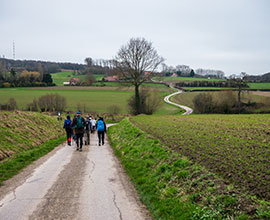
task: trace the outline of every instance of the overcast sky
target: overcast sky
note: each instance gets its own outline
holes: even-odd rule
[[[195,69],[200,68],[218,69],[224,71],[226,75],[237,74],[243,71],[249,74],[262,74],[270,71],[270,0],[265,0],[0,0],[0,56],[5,55],[6,58],[12,58],[12,43],[14,39],[16,48],[16,59],[27,59],[70,62],[83,63],[86,57],[110,59],[114,57],[121,45],[125,44],[132,37],[143,37],[152,42],[158,53],[166,59],[166,64],[171,65],[185,64]]]

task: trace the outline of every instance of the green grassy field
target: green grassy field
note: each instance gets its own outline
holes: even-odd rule
[[[79,109],[83,111],[95,113],[110,113],[110,107],[114,105],[118,106],[120,109],[120,113],[124,114],[128,113],[127,101],[133,93],[133,88],[121,87],[122,88],[114,87],[52,87],[50,88],[42,87],[40,88],[18,88],[0,89],[0,95],[1,97],[0,104],[6,103],[11,97],[15,98],[17,104],[20,109],[25,109],[28,103],[32,102],[32,100],[46,94],[55,93],[65,97],[67,101],[67,105],[66,110],[75,112]],[[177,108],[162,102],[161,106],[157,113],[158,114],[177,114],[180,110]],[[169,94],[170,89],[165,87],[160,89],[161,100],[164,96]]]
[[[265,90],[270,90],[270,83],[248,83],[248,84],[251,90],[252,89],[256,89],[260,90],[261,89],[262,90],[267,89]]]
[[[182,88],[189,91],[204,90],[229,90],[233,88],[228,88],[214,87],[184,87]]]
[[[267,134],[270,123],[268,115],[206,115],[202,116],[137,116],[130,119],[134,126],[126,119],[116,126],[109,128],[109,134],[110,142],[135,186],[141,199],[155,219],[266,219],[270,217],[269,187],[270,175],[268,167],[270,162],[270,149],[268,144],[270,140]]]
[[[67,82],[73,77],[79,78],[83,81],[85,78],[85,76],[83,75],[77,75],[73,76],[72,73],[73,72],[66,71],[64,72],[60,72],[51,74],[53,80],[53,84],[54,83],[58,86],[63,86],[63,82]]]
[[[247,190],[258,197],[270,200],[270,191],[268,187],[270,184],[270,172],[269,168],[270,160],[270,136],[268,135],[270,126],[270,119],[269,115],[196,115],[187,117],[161,116],[158,118],[154,116],[147,117],[143,116],[132,118],[132,122],[138,126],[143,130],[156,137],[174,149],[178,150],[188,157],[191,158],[207,167],[211,170],[228,179],[243,189]],[[164,130],[164,123],[167,124]]]
[[[130,83],[118,82],[97,82],[92,84],[94,85],[92,86],[105,86],[122,87],[130,87],[134,86]],[[145,87],[153,87],[168,88],[166,85],[157,83],[143,83],[142,86]]]
[[[63,71],[65,72],[60,72],[51,74],[52,76],[53,82],[58,86],[63,86],[63,82],[69,82],[71,78],[75,77],[76,78],[80,78],[82,82],[83,81],[85,80],[85,75],[73,75],[72,72],[68,71]],[[102,80],[102,79],[104,76],[102,75],[94,74],[94,78],[95,77],[97,81]]]
[[[264,90],[270,90],[270,83],[248,83],[249,89]],[[228,88],[212,87],[183,87],[183,89],[188,90],[196,91],[197,90],[221,90],[236,89],[234,88]]]
[[[154,79],[158,81],[170,82],[185,81],[225,81],[225,79],[211,79],[203,78],[183,77],[155,77]]]

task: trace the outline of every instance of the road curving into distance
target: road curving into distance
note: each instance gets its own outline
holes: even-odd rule
[[[171,101],[170,100],[171,97],[175,95],[179,94],[183,92],[182,90],[177,89],[178,91],[171,94],[165,97],[164,100],[165,102],[176,106],[185,110],[185,113],[181,114],[184,115],[190,115],[193,111],[194,110],[186,106],[175,103]],[[170,85],[171,88],[175,89],[175,88]]]

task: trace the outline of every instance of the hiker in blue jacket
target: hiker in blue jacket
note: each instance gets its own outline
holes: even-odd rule
[[[71,116],[67,115],[67,120],[65,120],[63,128],[66,130],[67,140],[68,145],[70,146],[71,144],[71,137],[73,132],[72,129],[71,123],[72,123],[70,119],[70,117]]]
[[[83,139],[84,131],[85,121],[83,117],[81,117],[81,113],[79,112],[77,112],[76,118],[73,119],[72,126],[75,127],[75,131],[76,137],[77,149],[75,150],[79,150],[82,151]]]
[[[104,145],[104,135],[107,129],[106,130],[106,125],[102,117],[99,117],[99,118],[96,125],[98,134],[99,146],[101,145],[101,141],[102,141],[102,145]]]

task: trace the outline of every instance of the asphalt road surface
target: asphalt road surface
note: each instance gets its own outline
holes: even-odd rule
[[[172,96],[182,93],[182,90],[178,90],[178,91],[169,95],[164,98],[164,101],[168,103],[176,106],[185,110],[185,113],[181,114],[184,115],[190,115],[193,111],[194,110],[186,106],[175,103],[169,100]],[[173,88],[172,86],[171,88]]]
[[[76,151],[75,143],[71,146],[63,144],[47,155],[26,168],[21,173],[7,181],[0,189],[0,219],[6,220],[31,219],[74,219],[113,220],[120,220],[125,219],[129,220],[152,219],[146,209],[140,202],[137,194],[133,186],[129,180],[117,158],[115,157],[111,148],[106,140],[104,146],[98,146],[97,134],[91,134],[90,146],[83,145],[83,152]]]

